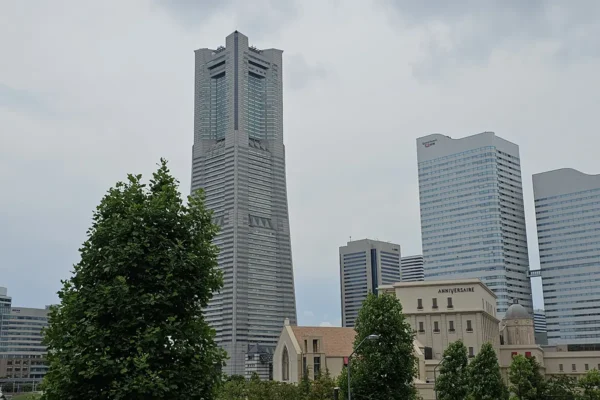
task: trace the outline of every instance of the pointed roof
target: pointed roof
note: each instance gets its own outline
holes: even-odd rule
[[[293,333],[301,347],[303,346],[303,341],[312,338],[321,338],[322,352],[331,357],[347,357],[353,352],[353,345],[356,334],[355,330],[352,328],[338,327],[307,327],[291,326]],[[307,345],[312,346],[312,342]]]

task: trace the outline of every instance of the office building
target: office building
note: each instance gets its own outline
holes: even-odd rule
[[[47,348],[42,343],[42,330],[48,326],[48,308],[44,309],[16,307],[12,307],[9,313],[3,315],[0,324],[0,383],[17,382],[38,382],[42,380],[48,369],[45,359]],[[6,290],[0,290],[6,298]]]
[[[535,343],[541,345],[548,345],[547,331],[546,322],[545,310],[541,309],[535,309],[534,312],[534,321],[535,339]]]
[[[226,37],[226,44],[215,49],[200,49],[195,51],[195,116],[191,190],[203,188],[206,196],[206,206],[214,212],[214,221],[221,229],[214,243],[220,248],[219,265],[224,274],[224,287],[213,298],[206,310],[206,319],[216,331],[216,341],[230,355],[224,373],[243,375],[250,346],[275,346],[285,318],[296,321],[296,312],[285,173],[285,150],[283,142],[282,51],[275,49],[261,50],[249,45],[248,38],[237,31]]]
[[[369,293],[377,294],[377,288],[381,285],[385,285],[400,281],[401,276],[400,267],[400,246],[396,244],[367,239],[352,241],[339,248],[340,276],[342,323],[342,327],[353,327],[363,302]]]
[[[600,175],[588,175],[573,169],[560,169],[533,175],[533,183],[540,263],[545,309],[548,340],[549,344],[561,344],[578,345],[600,344],[600,268]]]
[[[478,134],[456,140],[438,133],[417,139],[421,225],[425,280],[435,280],[469,278],[480,278],[497,296],[497,304],[500,319],[514,298],[529,311],[533,312],[530,281],[528,277],[529,265],[519,154],[518,146],[497,136],[492,131]]]
[[[424,280],[424,276],[423,255],[415,255],[413,256],[409,256],[401,257],[401,281],[405,282],[422,281]]]

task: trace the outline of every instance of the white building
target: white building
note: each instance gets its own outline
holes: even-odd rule
[[[538,240],[548,339],[549,344],[596,344],[600,342],[600,175],[588,175],[572,169],[561,169],[534,175],[533,182]]]
[[[425,275],[425,280],[480,278],[497,296],[499,319],[515,299],[533,313],[530,281],[528,277],[529,264],[519,154],[518,146],[497,136],[491,131],[456,140],[438,133],[417,139],[422,241]]]
[[[365,239],[363,240],[351,241],[339,248],[342,321],[342,327],[353,327],[363,302],[369,293],[377,294],[377,288],[381,285],[388,285],[400,281],[401,276],[400,267],[400,245],[386,242]]]
[[[285,318],[296,321],[296,312],[285,169],[285,149],[283,139],[283,92],[282,49],[258,49],[250,45],[247,37],[236,31],[226,38],[225,45],[214,49],[203,48],[195,51],[195,112],[191,191],[203,188],[206,196],[206,207],[213,211],[215,223],[221,228],[214,242],[220,249],[218,263],[224,277],[224,286],[212,299],[205,311],[207,321],[216,330],[216,342],[230,355],[224,373],[243,375],[251,345],[275,347]]]
[[[401,257],[401,281],[404,282],[423,281],[424,277],[423,256],[421,255],[415,255],[409,256]]]

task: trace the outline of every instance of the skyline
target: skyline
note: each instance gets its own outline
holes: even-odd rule
[[[119,5],[119,14],[108,4],[96,4],[83,8],[74,2],[64,10],[43,3],[34,8],[5,2],[0,13],[0,38],[7,62],[0,66],[0,182],[7,193],[0,201],[0,265],[4,273],[0,286],[8,287],[16,304],[39,307],[56,302],[56,292],[71,270],[95,206],[108,188],[129,173],[150,173],[162,155],[171,161],[171,168],[181,182],[181,193],[188,193],[193,106],[190,74],[193,50],[206,43],[222,43],[222,37],[236,29],[253,38],[257,47],[284,48],[284,120],[288,160],[288,190],[299,324],[339,323],[338,249],[349,237],[378,239],[401,244],[402,256],[421,254],[415,138],[437,131],[458,138],[489,130],[520,146],[531,269],[539,267],[531,179],[532,174],[567,167],[593,174],[598,172],[590,133],[596,125],[595,111],[600,85],[593,72],[600,66],[599,55],[593,51],[598,28],[588,23],[598,15],[597,5],[588,2],[593,11],[568,8],[560,27],[549,31],[544,2],[517,6],[506,13],[494,13],[496,6],[490,6],[476,22],[457,17],[456,10],[436,10],[433,14],[416,6],[381,0],[373,7],[350,1],[344,10],[333,2],[284,5],[266,16],[259,25],[240,3],[226,2],[208,10],[189,9],[156,1],[134,1]],[[374,57],[357,57],[358,48]],[[340,17],[333,22],[325,16],[335,14]],[[409,24],[400,16],[401,12],[412,19]],[[367,80],[357,78],[376,70]],[[460,3],[456,9],[471,15]],[[527,16],[504,24],[514,16]]]

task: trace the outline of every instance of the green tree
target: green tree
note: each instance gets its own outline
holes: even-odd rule
[[[378,400],[410,400],[415,399],[416,395],[413,379],[416,374],[416,358],[413,352],[413,332],[402,312],[402,307],[399,301],[394,296],[383,294],[377,296],[370,294],[364,302],[357,318],[355,328],[357,333],[354,345],[356,352],[351,363],[351,381],[352,399],[359,400],[369,399]],[[342,398],[347,397],[347,372],[345,368],[340,376],[339,382]],[[373,341],[363,340],[372,334],[378,334],[380,339]],[[356,348],[362,341],[363,345],[358,349]]]
[[[490,343],[485,343],[477,355],[469,365],[468,373],[470,386],[470,393],[469,398],[475,400],[503,400],[508,399],[508,392],[502,378],[497,357],[493,347]]]
[[[532,356],[526,358],[531,365],[532,375],[530,381],[536,392],[534,396],[529,399],[531,400],[544,400],[546,393],[546,380],[540,371],[541,367],[536,358]]]
[[[522,355],[517,355],[513,357],[509,372],[509,379],[511,384],[510,391],[520,400],[532,400],[537,398],[538,394],[537,390],[533,383],[535,379],[532,364],[527,358]]]
[[[50,311],[50,323],[45,335],[45,342],[48,347],[49,372],[46,376],[44,398],[48,400],[101,399],[127,400],[150,399],[214,399],[216,385],[221,381],[221,369],[225,355],[214,343],[214,332],[205,321],[202,312],[214,292],[222,286],[222,276],[217,266],[217,247],[211,243],[218,229],[212,222],[212,215],[205,207],[202,192],[197,192],[185,205],[178,190],[178,181],[170,174],[165,161],[161,159],[161,164],[148,185],[143,184],[141,175],[129,175],[126,183],[120,182],[106,194],[94,213],[87,239],[80,250],[81,258],[70,279],[64,281],[59,294],[61,304]]]
[[[576,378],[564,375],[550,377],[546,382],[545,387],[545,394],[544,398],[548,400],[556,399],[557,400],[577,400],[578,397],[577,382]]]
[[[579,380],[579,386],[582,391],[581,398],[587,400],[600,400],[600,371],[594,369],[587,372],[586,375]]]
[[[333,390],[335,386],[335,381],[331,377],[330,373],[327,368],[325,374],[319,374],[316,378],[312,383],[310,391],[307,398],[309,400],[328,400],[333,399]]]
[[[436,379],[435,386],[438,400],[464,400],[469,392],[468,361],[467,349],[461,340],[451,343],[444,352],[443,359],[439,368],[439,374]]]

